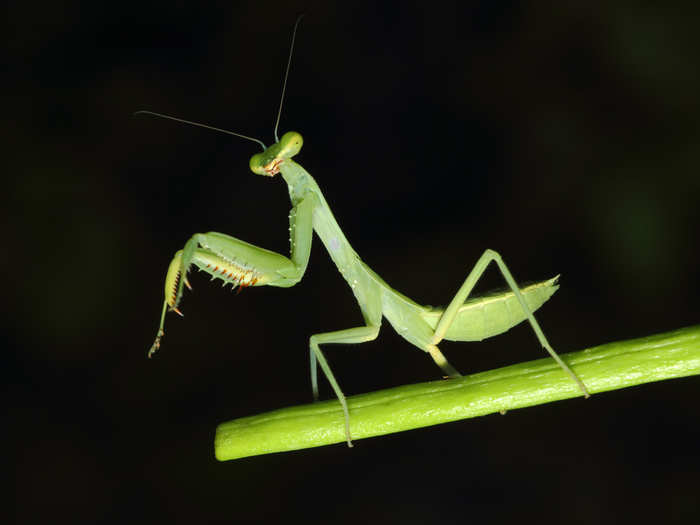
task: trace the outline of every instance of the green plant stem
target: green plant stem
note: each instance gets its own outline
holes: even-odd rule
[[[351,431],[354,440],[412,429],[580,396],[581,392],[567,374],[550,357],[454,379],[409,385],[348,397]],[[592,394],[665,379],[700,374],[700,324],[666,333],[630,340],[607,344],[560,356],[584,382]],[[337,400],[333,400],[285,408],[219,424],[215,439],[215,456],[221,461],[256,455],[314,447],[345,441],[343,412]]]

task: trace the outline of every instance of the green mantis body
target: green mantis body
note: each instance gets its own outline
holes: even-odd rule
[[[266,176],[281,175],[288,187],[292,208],[289,215],[290,257],[258,247],[222,233],[212,232],[194,234],[170,262],[165,283],[165,297],[157,336],[149,352],[149,357],[160,347],[166,313],[169,309],[178,313],[188,272],[192,265],[234,287],[263,286],[291,287],[303,278],[309,259],[314,230],[356,298],[364,319],[365,325],[312,335],[309,340],[311,381],[314,399],[318,399],[317,365],[320,366],[339,400],[343,410],[347,442],[351,447],[350,416],[346,399],[325,358],[320,345],[335,343],[349,344],[367,342],[377,338],[383,316],[403,338],[429,354],[447,377],[459,377],[459,373],[446,359],[437,345],[444,339],[455,341],[478,341],[504,332],[527,318],[540,343],[577,384],[587,398],[588,393],[583,383],[559,357],[549,344],[533,314],[558,288],[556,277],[520,289],[499,254],[491,249],[484,252],[446,308],[434,308],[420,305],[394,289],[361,260],[344,235],[314,178],[292,159],[301,149],[304,140],[298,132],[287,132],[274,144],[251,158],[250,167],[254,173]],[[472,290],[491,261],[496,264],[511,290],[490,296],[468,300]]]
[[[365,325],[312,335],[309,341],[313,398],[318,399],[317,362],[320,366],[341,403],[344,415],[347,439],[351,444],[350,417],[345,397],[319,346],[330,343],[360,343],[373,340],[378,336],[383,316],[409,342],[428,353],[448,377],[456,377],[460,375],[448,362],[437,346],[443,338],[454,341],[476,341],[502,333],[524,320],[528,319],[541,344],[580,387],[584,395],[588,395],[584,385],[551,348],[533,314],[557,289],[557,277],[520,289],[499,254],[491,249],[485,251],[447,307],[443,309],[422,306],[394,289],[361,260],[344,235],[318,185],[311,175],[291,158],[301,150],[302,138],[297,132],[287,132],[277,143],[251,158],[250,166],[254,173],[270,176],[280,173],[287,184],[292,205],[289,217],[291,250],[289,258],[221,233],[214,232],[194,234],[187,242],[184,248],[175,254],[166,276],[165,297],[159,330],[149,355],[158,350],[163,334],[164,317],[168,308],[177,312],[187,280],[186,275],[192,265],[233,286],[263,286],[291,287],[303,278],[310,255],[313,231],[317,233],[342,276],[350,286],[362,312]],[[511,291],[466,301],[475,284],[491,261],[496,262]]]

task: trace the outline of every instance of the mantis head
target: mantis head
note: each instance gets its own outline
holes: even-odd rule
[[[261,153],[256,154],[251,157],[249,164],[252,171],[258,175],[273,176],[279,172],[279,167],[284,161],[293,157],[300,151],[303,144],[303,138],[298,132],[286,132],[278,142],[267,148]]]

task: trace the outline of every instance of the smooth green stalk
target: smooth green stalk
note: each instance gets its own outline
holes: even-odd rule
[[[417,428],[580,396],[581,392],[565,371],[549,357],[455,379],[409,385],[348,397],[352,438],[355,440]],[[610,343],[561,356],[593,394],[660,380],[700,374],[700,325],[627,341]],[[215,455],[221,461],[262,454],[308,448],[346,441],[343,410],[337,400],[332,400],[281,409],[220,424],[216,430]]]

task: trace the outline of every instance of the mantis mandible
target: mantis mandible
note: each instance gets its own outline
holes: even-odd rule
[[[248,165],[253,173],[271,178],[279,174],[287,185],[292,206],[289,216],[290,256],[285,256],[219,232],[196,233],[186,243],[183,249],[176,252],[169,266],[165,281],[165,296],[157,335],[148,353],[149,358],[159,349],[164,332],[165,313],[170,310],[182,315],[179,309],[185,285],[191,289],[187,277],[188,270],[194,266],[233,287],[275,286],[285,288],[293,286],[302,279],[309,261],[313,232],[317,234],[340,273],[351,288],[364,318],[365,325],[312,335],[309,340],[311,384],[314,400],[318,400],[317,368],[319,364],[342,406],[347,444],[351,447],[350,415],[346,399],[321,349],[321,345],[333,343],[354,344],[377,339],[383,316],[402,337],[431,356],[447,378],[460,377],[460,373],[449,363],[437,346],[443,339],[454,341],[479,341],[502,333],[527,319],[542,346],[578,386],[586,398],[589,394],[584,384],[551,347],[533,314],[558,288],[557,277],[520,288],[500,255],[491,249],[485,250],[446,308],[422,306],[394,289],[360,259],[346,238],[314,178],[292,159],[302,149],[303,139],[299,133],[291,131],[278,138],[277,133],[299,18],[294,27],[275,130],[275,143],[268,147],[261,141],[244,135],[181,119],[147,111],[139,112],[221,131],[259,143],[264,151],[252,156]],[[473,288],[491,262],[496,263],[510,290],[484,297],[469,299]]]

